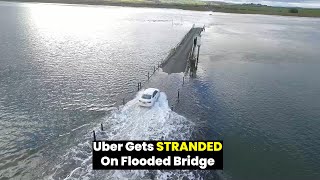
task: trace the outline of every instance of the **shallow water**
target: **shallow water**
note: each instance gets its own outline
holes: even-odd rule
[[[155,178],[162,179],[180,177],[215,179],[229,178],[234,179],[320,179],[318,154],[320,133],[318,132],[320,112],[319,52],[317,46],[320,42],[319,19],[252,15],[237,15],[217,13],[210,17],[208,13],[176,10],[70,5],[48,5],[32,3],[0,3],[0,10],[0,142],[0,178],[35,179],[75,179],[79,178],[100,179],[120,178],[145,179]],[[225,144],[225,161],[224,171],[211,172],[173,171],[92,171],[90,142],[92,130],[98,129],[103,122],[108,131],[98,133],[98,138],[113,139],[223,139]],[[185,82],[182,86],[183,73],[167,75],[160,70],[147,82],[146,74],[166,56],[170,49],[175,46],[194,23],[208,26],[202,37],[200,61],[196,77],[185,76]],[[135,106],[137,85],[140,80],[145,87],[156,86],[165,92],[164,97],[153,110],[140,109]],[[176,101],[177,89],[180,89],[180,102]],[[126,101],[132,100],[124,106],[120,106],[124,97]],[[145,113],[153,114],[149,120]],[[173,104],[175,113],[169,109]]]

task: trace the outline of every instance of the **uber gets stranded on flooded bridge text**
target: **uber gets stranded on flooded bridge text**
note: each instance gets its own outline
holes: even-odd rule
[[[198,169],[202,170],[207,169],[223,169],[223,141],[92,141],[93,157],[93,169]]]

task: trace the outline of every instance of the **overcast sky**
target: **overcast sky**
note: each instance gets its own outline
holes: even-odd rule
[[[320,8],[320,0],[211,0],[214,1],[218,1],[236,3],[258,3],[266,5],[275,6],[282,6],[299,7],[317,8]]]

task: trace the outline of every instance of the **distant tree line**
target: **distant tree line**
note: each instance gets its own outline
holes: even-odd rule
[[[289,13],[298,13],[298,9],[296,8],[290,8],[289,11]]]

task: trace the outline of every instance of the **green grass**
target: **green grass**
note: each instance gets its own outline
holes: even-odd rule
[[[248,4],[235,4],[221,3],[197,0],[103,0],[105,1],[119,3],[119,2],[130,6],[130,4],[136,5],[156,7],[167,8],[175,8],[179,9],[198,10],[206,11],[225,12],[230,13],[253,14],[260,14],[273,15],[294,16],[317,17],[320,17],[320,9],[295,8],[298,10],[298,13],[294,13],[290,12],[290,8],[282,7],[274,7],[262,5]]]
[[[196,0],[160,0],[161,3],[168,4],[177,4],[192,5],[206,5],[206,3],[202,1]]]
[[[277,7],[253,5],[238,5],[232,4],[234,5],[225,5],[213,6],[212,9],[213,11],[217,11],[233,13],[253,14],[260,14],[275,15],[294,16],[316,17],[320,17],[320,9],[297,8],[293,8],[299,11],[296,13],[291,13],[290,10],[292,8],[282,7]]]
[[[82,4],[102,5],[125,6],[142,7],[165,8],[183,9],[188,10],[206,11],[223,12],[230,13],[253,14],[279,15],[286,16],[292,16],[315,17],[320,17],[320,9],[301,8],[297,8],[293,11],[290,12],[290,8],[282,7],[274,7],[261,5],[247,4],[233,4],[214,2],[210,1],[192,0],[12,0],[15,1],[29,1],[34,2],[57,3]],[[291,13],[296,11],[297,10],[299,11],[296,13]]]
[[[137,4],[141,3],[152,4],[164,4],[168,5],[172,4],[189,5],[205,5],[206,3],[202,1],[198,0],[103,0],[107,2],[122,3],[132,3]]]

